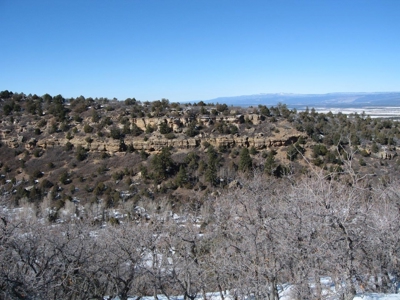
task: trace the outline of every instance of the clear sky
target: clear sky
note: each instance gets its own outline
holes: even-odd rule
[[[121,100],[131,97],[144,101],[166,98],[172,101],[205,100],[217,97],[279,92],[296,93],[367,92],[400,91],[400,0],[158,0],[0,0],[0,89],[41,95],[48,93],[52,95],[61,94],[65,97],[115,97]]]

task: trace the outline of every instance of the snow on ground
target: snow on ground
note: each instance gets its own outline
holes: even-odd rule
[[[400,294],[382,294],[372,293],[370,294],[365,294],[359,295],[353,298],[353,300],[399,300],[400,298]]]
[[[353,300],[400,300],[400,294],[386,294],[370,293],[368,294],[360,294],[353,298]],[[207,293],[206,296],[207,300],[222,300],[222,299],[219,293]],[[171,300],[184,300],[184,296],[173,296],[169,298]],[[291,300],[292,298],[288,295],[281,295],[281,300]],[[146,297],[140,297],[141,300],[155,300],[155,298],[151,296]],[[158,295],[158,300],[167,300],[169,299],[161,294],[159,297]],[[229,294],[225,294],[225,300],[234,300]],[[195,299],[204,300],[203,296],[199,296]],[[128,300],[135,300],[140,299],[136,297],[133,297]],[[249,297],[243,300],[250,300],[254,299],[253,297]],[[119,300],[119,298],[115,298],[112,300]],[[335,297],[331,299],[336,299]]]
[[[354,300],[400,300],[400,294],[393,294],[371,293],[366,293],[362,294],[359,294],[352,299]],[[335,289],[334,285],[332,281],[329,277],[321,278],[322,289],[322,294],[324,295],[324,299],[331,300],[339,300],[339,296],[335,295]],[[292,295],[293,290],[291,289],[295,286],[288,284],[280,286],[279,290],[280,300],[292,300],[294,299]],[[198,300],[223,300],[219,292],[212,292],[210,293],[206,293],[206,298],[203,298],[203,295],[199,294],[196,298]],[[155,300],[154,296],[149,296],[145,297],[132,297],[128,300]],[[224,300],[234,300],[234,296],[229,293],[229,291],[224,293]],[[172,296],[168,299],[171,300],[184,300],[184,296],[183,295],[179,296]],[[157,295],[158,300],[168,300],[166,296],[162,295]],[[253,300],[256,299],[252,296],[248,296],[242,300]],[[118,297],[111,300],[119,300]]]

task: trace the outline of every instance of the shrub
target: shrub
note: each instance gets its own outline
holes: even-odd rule
[[[147,152],[142,149],[139,153],[142,160],[146,160],[148,156]]]
[[[37,124],[37,126],[41,128],[42,127],[44,127],[47,123],[47,121],[46,120],[42,118]]]
[[[59,181],[61,181],[59,182],[63,184],[67,184],[72,181],[69,178],[69,173],[68,175],[67,171],[64,171],[60,176]]]
[[[96,123],[99,122],[100,118],[100,117],[96,111],[94,109],[92,112],[92,122]]]
[[[75,115],[73,119],[74,119],[75,122],[81,123],[83,119],[78,115]]]
[[[314,159],[313,158],[312,162],[314,165],[319,167],[323,165],[323,160],[320,158],[318,157]]]
[[[161,134],[167,134],[172,132],[172,128],[167,125],[167,123],[163,122],[159,125],[159,130]]]
[[[376,142],[373,142],[371,147],[371,151],[374,153],[378,153],[379,152],[379,148]]]
[[[223,112],[227,110],[228,108],[229,107],[225,104],[217,104],[216,106],[216,110],[219,112]]]
[[[199,132],[196,125],[196,122],[192,121],[194,122],[191,122],[188,126],[187,131],[186,129],[185,133],[188,137],[192,137],[196,136]]]
[[[33,153],[34,157],[40,157],[42,153],[40,149],[35,149]]]
[[[94,128],[89,125],[90,124],[85,124],[84,127],[84,132],[87,133],[92,133],[94,129]]]
[[[117,140],[122,138],[124,136],[120,129],[116,127],[112,127],[110,131],[110,135],[112,138]]]
[[[321,155],[321,156],[325,156],[326,155],[328,151],[325,145],[321,144],[317,144],[313,146],[313,156],[316,158]]]
[[[146,127],[146,131],[145,129],[146,134],[150,134],[150,133],[154,132],[155,128],[154,130],[154,126],[153,128],[149,123]]]
[[[73,144],[68,141],[65,145],[64,149],[66,150],[64,151],[71,151],[73,147]]]
[[[76,150],[76,157],[78,161],[82,161],[86,159],[87,155],[87,150],[83,147],[80,145],[79,145]]]
[[[74,136],[70,133],[72,132],[67,132],[66,137],[66,139],[71,140]]]
[[[131,134],[134,136],[138,136],[142,134],[143,132],[143,130],[139,128],[136,124],[132,124]]]
[[[169,139],[173,139],[176,138],[175,134],[172,132],[165,134],[165,138]]]
[[[40,170],[35,170],[34,172],[33,170],[32,177],[35,178],[40,178],[44,175],[43,174]]]
[[[287,150],[287,158],[292,161],[293,161],[297,158],[298,154],[303,154],[305,150],[303,147],[301,147],[299,143],[295,143],[297,144],[291,145],[289,146]]]
[[[105,159],[110,157],[110,155],[105,151],[101,152],[101,156],[100,154],[101,159]]]
[[[46,179],[43,179],[41,183],[40,184],[40,188],[43,189],[48,189],[54,186],[54,184],[50,181]]]
[[[116,172],[114,173],[113,173],[112,177],[115,181],[120,180],[122,180],[124,175],[124,173],[122,172]]]
[[[13,107],[9,104],[5,104],[3,107],[3,111],[5,115],[10,115],[13,109]]]
[[[106,166],[107,165],[101,165],[97,170],[97,171],[99,174],[103,174],[108,170]]]
[[[252,146],[249,151],[250,154],[253,155],[257,154],[259,152],[254,148],[256,147]]]
[[[204,140],[202,144],[204,148],[209,148],[210,144],[209,142],[205,141]]]
[[[360,154],[364,157],[369,157],[370,156],[370,152],[366,151],[368,150],[362,149],[360,152]]]

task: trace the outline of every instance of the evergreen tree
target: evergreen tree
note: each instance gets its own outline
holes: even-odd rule
[[[151,162],[153,168],[153,172],[152,175],[154,179],[158,182],[159,182],[166,179],[169,175],[173,173],[174,165],[174,164],[171,158],[171,153],[169,147],[164,147],[159,154],[156,154]]]
[[[162,134],[166,134],[172,132],[172,128],[168,126],[168,124],[164,122],[162,122],[159,126],[160,133]]]
[[[378,153],[379,152],[379,148],[375,141],[372,143],[371,151],[374,153]]]
[[[218,155],[213,146],[210,145],[207,149],[208,149],[208,161],[207,168],[205,173],[206,181],[212,183],[210,184],[215,185],[217,182],[217,167],[219,163],[218,159]]]
[[[196,136],[199,132],[196,126],[196,122],[194,121],[193,121],[189,123],[188,128],[185,132],[185,133],[188,137],[192,137]]]
[[[100,118],[99,114],[95,111],[97,110],[92,110],[92,122],[98,123],[100,119]]]
[[[252,160],[250,156],[249,149],[245,147],[241,150],[240,154],[240,158],[238,168],[241,171],[246,172],[252,169]]]
[[[187,172],[186,174],[186,168],[182,165],[181,164],[178,172],[176,176],[175,182],[180,188],[188,182]]]
[[[304,154],[305,150],[298,142],[296,144],[292,145],[289,146],[287,150],[287,157],[290,161],[294,161],[297,157],[299,153],[302,154]]]
[[[271,116],[271,113],[267,106],[263,105],[259,105],[258,108],[259,106],[260,112],[261,114],[267,117]]]
[[[270,174],[268,175],[273,175],[273,173],[276,168],[275,160],[273,151],[269,152],[264,165],[264,169],[265,173]]]
[[[80,145],[79,144],[76,150],[76,157],[78,161],[82,161],[86,159],[87,157],[87,150],[83,147]]]

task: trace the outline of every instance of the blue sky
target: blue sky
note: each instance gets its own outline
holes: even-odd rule
[[[34,0],[0,0],[0,89],[41,95],[48,93],[52,95],[61,94],[65,97],[115,97],[122,100],[131,96],[143,101],[166,98],[172,101],[205,100],[222,96],[236,96],[249,94],[282,92],[293,93],[364,92],[400,91],[400,0],[241,0]]]

